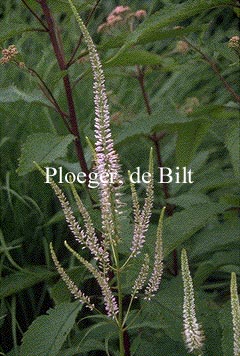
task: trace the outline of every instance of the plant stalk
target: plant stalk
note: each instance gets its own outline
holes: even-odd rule
[[[64,87],[68,106],[71,131],[75,137],[74,143],[78,159],[83,172],[88,176],[89,171],[86,162],[79,132],[76,113],[75,108],[73,97],[72,89],[70,83],[70,78],[67,72],[63,78]],[[64,55],[62,41],[61,37],[58,31],[56,31],[54,20],[52,16],[51,12],[46,0],[38,0],[41,6],[46,19],[49,31],[48,31],[51,43],[58,63],[59,67],[61,71],[65,71],[67,68]]]
[[[218,77],[222,82],[224,86],[226,89],[237,102],[240,103],[240,97],[230,85],[222,75],[217,64],[210,58],[199,48],[193,44],[186,38],[184,38],[184,39],[189,46],[201,55],[204,60],[210,65],[213,71]]]

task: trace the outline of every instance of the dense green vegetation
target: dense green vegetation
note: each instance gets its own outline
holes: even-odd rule
[[[152,269],[156,230],[161,209],[166,206],[163,232],[164,272],[160,288],[155,298],[149,303],[140,298],[133,304],[132,319],[142,306],[141,312],[129,328],[127,336],[130,346],[125,351],[126,355],[147,356],[165,356],[186,355],[182,333],[182,314],[183,292],[180,263],[181,248],[187,249],[195,290],[197,312],[206,336],[204,356],[233,356],[233,331],[231,318],[230,291],[231,271],[240,277],[239,202],[239,106],[238,65],[240,46],[237,27],[240,10],[238,2],[230,0],[154,0],[150,1],[76,0],[76,4],[98,49],[103,64],[110,107],[113,138],[121,160],[123,177],[128,180],[128,170],[134,172],[138,166],[143,173],[148,170],[150,148],[153,147],[155,176],[154,185],[154,208],[144,250],[150,257]],[[76,173],[93,169],[92,151],[87,141],[94,143],[94,109],[91,71],[87,49],[67,0],[8,0],[0,4],[0,46],[3,51],[0,67],[1,162],[0,171],[0,263],[0,355],[15,356],[84,356],[119,355],[116,331],[112,322],[93,313],[75,302],[56,271],[49,252],[49,245],[51,241],[58,258],[76,284],[103,309],[100,289],[90,274],[64,247],[64,240],[74,242],[55,194],[34,166],[33,160],[42,166],[63,167],[65,173],[69,171]],[[133,225],[131,188],[127,186],[122,193],[125,204],[123,230],[119,253],[122,263],[128,257],[131,244]],[[88,188],[83,184],[76,184],[76,188],[91,216],[100,235],[101,223],[97,190]],[[179,183],[159,184],[159,167],[166,167],[192,170],[194,183]],[[123,279],[124,305],[127,309],[133,283],[144,260],[142,254],[129,267]],[[108,23],[108,16],[115,7],[121,5],[131,7],[120,19]],[[55,22],[52,38],[47,16],[43,16],[45,2]],[[69,184],[65,183],[60,185],[78,214]],[[141,183],[136,186],[142,204],[145,196],[146,185]],[[86,249],[80,254],[90,262],[91,257]]]

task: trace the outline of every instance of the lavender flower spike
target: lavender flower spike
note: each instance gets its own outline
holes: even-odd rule
[[[67,221],[68,225],[74,236],[77,241],[82,244],[85,244],[86,236],[84,232],[80,227],[74,215],[69,202],[68,201],[65,195],[60,188],[54,181],[51,177],[50,180],[50,184],[56,195],[59,200],[60,203],[64,213],[66,221]],[[37,168],[42,174],[46,178],[46,174],[42,168],[35,162],[34,163]]]
[[[116,318],[116,317],[118,313],[118,308],[116,300],[109,286],[107,277],[101,272],[96,269],[93,265],[82,257],[74,250],[68,245],[66,241],[64,243],[68,250],[89,270],[96,279],[101,289],[104,300],[105,307],[107,314],[109,317]]]
[[[234,356],[239,356],[240,354],[240,307],[238,294],[237,289],[237,285],[236,274],[233,272],[231,275],[231,303],[232,319],[233,325],[234,345]]]
[[[108,251],[104,251],[103,247],[99,244],[92,221],[90,215],[85,207],[76,190],[76,189],[72,183],[71,185],[71,189],[76,202],[80,213],[83,218],[85,227],[86,235],[86,245],[94,256],[95,260],[99,261],[100,267],[101,268],[106,271],[109,269],[110,263],[109,255]]]
[[[81,228],[73,213],[72,209],[65,195],[60,188],[54,181],[51,177],[50,180],[50,184],[55,193],[58,198],[64,213],[68,225],[74,236],[75,240],[84,246],[88,248],[96,260],[100,261],[101,267],[102,265],[109,266],[109,257],[107,251],[104,251],[102,247],[98,242],[92,222],[90,216],[80,200],[74,187],[71,183],[71,185],[73,192],[75,198],[79,209],[85,223],[86,234]],[[46,176],[46,174],[40,166],[35,162],[34,163],[43,176]]]
[[[150,151],[149,161],[149,165],[150,181],[147,185],[145,202],[143,207],[141,211],[140,210],[138,199],[136,191],[134,184],[130,182],[130,188],[131,186],[133,204],[134,220],[134,230],[131,249],[131,253],[132,257],[137,256],[140,252],[144,244],[146,232],[147,232],[150,220],[152,207],[153,203],[153,158],[152,147]]]
[[[89,51],[89,55],[94,78],[94,82],[93,86],[94,92],[95,116],[95,133],[96,141],[95,145],[96,155],[96,170],[99,177],[104,175],[107,178],[111,177],[114,179],[114,183],[118,183],[122,184],[122,179],[119,172],[120,172],[119,158],[113,147],[113,142],[110,127],[110,117],[107,96],[105,86],[105,80],[100,59],[95,46],[89,33],[78,13],[76,8],[73,4],[72,0],[68,0],[74,14],[81,30]],[[115,232],[114,230],[116,218],[120,206],[120,202],[116,193],[116,189],[109,179],[106,179],[105,182],[100,182],[102,221],[103,232],[105,241],[111,241]]]
[[[58,260],[56,255],[53,249],[52,242],[50,245],[50,250],[52,258],[58,272],[68,288],[73,295],[75,299],[79,299],[82,304],[86,304],[87,307],[91,310],[93,310],[95,306],[90,302],[90,298],[87,296],[79,289],[78,288],[70,278],[62,267],[59,261]]]
[[[165,209],[165,207],[164,207],[161,212],[158,225],[157,231],[157,235],[155,249],[155,259],[154,264],[153,271],[147,286],[145,290],[145,298],[143,298],[150,301],[157,291],[158,291],[162,276],[163,270],[163,254],[162,239],[163,221]]]
[[[145,254],[145,256],[143,264],[141,268],[138,276],[136,280],[135,281],[134,285],[132,289],[132,296],[136,296],[138,292],[142,289],[147,278],[149,269],[149,258],[148,254]]]
[[[195,305],[194,293],[193,284],[189,269],[187,254],[185,249],[183,249],[181,255],[181,262],[182,274],[184,289],[183,317],[183,321],[184,329],[183,334],[186,346],[189,352],[198,352],[201,356],[203,345],[204,335],[200,325],[197,320],[196,316]]]

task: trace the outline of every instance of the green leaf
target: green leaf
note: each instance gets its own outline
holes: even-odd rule
[[[199,204],[189,208],[180,212],[176,212],[173,216],[167,219],[165,225],[163,229],[164,234],[163,237],[164,255],[166,256],[188,239],[194,234],[202,228],[212,219],[218,214],[223,213],[227,206],[223,204],[213,203],[208,203],[206,204]]]
[[[237,122],[233,122],[229,127],[226,133],[225,140],[225,144],[229,152],[231,161],[234,171],[235,174],[238,178],[240,175],[240,168],[239,161],[240,163],[239,143],[239,123]]]
[[[167,4],[167,6],[146,19],[135,31],[128,36],[123,46],[112,60],[116,60],[117,57],[124,51],[131,46],[137,43],[141,43],[141,40],[147,37],[153,36],[163,28],[170,25],[178,25],[180,21],[182,21],[203,12],[203,11],[207,11],[216,7],[232,5],[232,2],[229,0],[188,0],[183,3],[179,4]]]
[[[122,143],[126,140],[138,136],[144,136],[149,135],[152,131],[162,130],[167,128],[168,132],[171,130],[171,132],[176,132],[178,128],[177,124],[190,123],[188,122],[199,120],[195,118],[186,116],[177,111],[175,107],[170,103],[167,102],[158,106],[158,111],[149,116],[141,113],[129,122],[123,124],[119,130],[118,128],[118,134],[115,141],[117,144]]]
[[[29,104],[30,103],[36,103],[43,104],[47,106],[49,106],[49,102],[43,95],[40,91],[36,90],[34,90],[30,93],[23,92],[23,91],[19,89],[15,86],[10,86],[6,88],[0,88],[0,103],[12,103],[14,102],[23,101]]]
[[[69,5],[68,0],[61,0],[55,1],[57,0],[48,0],[48,5],[53,12],[58,13],[67,13],[71,16],[72,12]],[[76,7],[78,10],[79,11],[83,11],[89,8],[90,10],[92,5],[93,6],[95,2],[95,0],[79,0],[76,2]],[[27,2],[31,7],[31,8],[37,10],[35,11],[39,11],[39,6],[35,0],[27,0]]]
[[[170,198],[166,201],[170,204],[173,204],[184,208],[186,209],[194,205],[207,203],[210,201],[208,196],[204,195],[206,194],[198,193],[184,193],[186,194],[182,194],[176,197]]]
[[[105,62],[105,67],[118,66],[125,66],[144,65],[156,65],[161,64],[163,63],[163,59],[158,55],[154,53],[149,52],[145,50],[139,49],[133,49],[128,51],[127,51],[119,55],[116,59],[108,61]]]
[[[50,309],[47,314],[39,317],[33,322],[23,337],[22,344],[20,350],[20,356],[55,356],[57,355],[73,326],[74,326],[75,320],[82,306],[77,300],[76,302],[72,303],[64,303],[57,306],[53,309]]]
[[[225,251],[215,252],[212,257],[205,262],[201,263],[197,269],[194,276],[194,283],[196,287],[197,287],[203,284],[212,273],[218,270],[222,266],[224,266],[235,263],[237,265],[240,259],[240,254],[237,250],[233,251]]]
[[[13,28],[9,27],[6,29],[6,25],[3,29],[1,25],[1,27],[0,34],[1,32],[0,39],[0,44],[18,35],[21,35],[26,32],[40,31],[43,29],[39,27],[34,26],[36,27],[27,26],[24,24],[14,24],[14,26]]]
[[[192,160],[194,156],[196,151],[200,144],[203,138],[207,133],[209,128],[211,125],[210,123],[205,121],[201,122],[192,122],[185,124],[181,125],[181,126],[178,130],[178,136],[176,148],[176,160],[177,164],[180,168],[188,165]]]
[[[137,40],[136,44],[141,44],[141,45],[153,42],[171,38],[180,38],[189,34],[189,33],[201,31],[205,26],[202,25],[198,26],[194,26],[189,26],[184,28],[170,29],[160,31],[150,32],[146,32],[144,36],[142,36]],[[108,37],[104,39],[102,44],[97,47],[100,50],[104,50],[112,48],[117,48],[123,46],[125,42],[126,36],[129,34],[127,33],[119,35],[110,38],[110,40]],[[108,60],[111,61],[111,59]]]
[[[92,351],[105,351],[105,347],[104,343],[99,341],[95,339],[89,339],[85,341],[81,347],[75,346],[77,347],[72,347],[65,350],[61,350],[57,355],[58,356],[76,356],[80,355],[79,352],[84,353],[88,353]]]
[[[19,175],[24,175],[26,174],[34,169],[33,161],[35,161],[41,165],[53,162],[56,159],[65,156],[67,152],[67,148],[69,144],[73,141],[74,135],[60,136],[54,134],[46,133],[40,133],[28,136],[27,140],[23,146],[18,168],[17,171]]]
[[[182,329],[182,299],[183,291],[182,282],[180,276],[169,281],[162,281],[160,289],[156,296],[152,300],[151,302],[143,301],[142,304],[143,309],[137,322],[132,325],[129,329],[145,328],[149,328],[158,330],[163,329],[169,337],[170,337],[175,341],[182,341],[182,337],[181,333]]]
[[[198,233],[194,240],[193,246],[191,246],[191,251],[189,252],[190,258],[199,260],[204,255],[208,256],[215,251],[226,250],[227,248],[239,243],[239,228],[238,224],[232,224],[228,222],[222,223],[223,222],[215,224],[215,226],[204,230]]]
[[[36,266],[31,268],[31,270],[27,270],[27,269],[20,272],[16,272],[8,275],[9,276],[3,277],[1,278],[0,287],[0,298],[4,298],[14,294],[18,293],[23,290],[31,287],[38,283],[39,283],[52,277],[57,274],[54,272],[52,272],[42,267],[36,267]]]

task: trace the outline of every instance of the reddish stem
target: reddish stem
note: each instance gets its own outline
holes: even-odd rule
[[[81,142],[80,135],[77,122],[77,118],[73,98],[72,89],[70,83],[69,75],[67,73],[63,78],[64,85],[68,106],[71,131],[75,137],[74,144],[75,142],[75,147],[82,171],[86,174],[87,178],[89,172],[87,166]],[[42,8],[43,12],[45,16],[49,31],[48,30],[49,35],[52,45],[59,67],[62,71],[66,70],[66,64],[63,49],[62,42],[60,34],[56,31],[53,17],[49,8],[46,0],[38,0]]]

